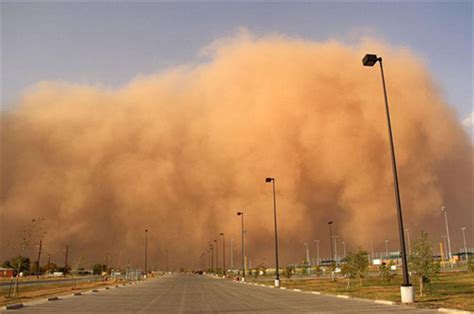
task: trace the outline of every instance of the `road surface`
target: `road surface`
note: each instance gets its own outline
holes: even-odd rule
[[[373,302],[350,299],[343,299],[332,296],[325,296],[266,287],[257,286],[197,275],[185,274],[174,274],[161,278],[134,285],[95,292],[79,296],[73,296],[55,301],[51,301],[10,311],[16,313],[117,313],[282,313],[301,313],[305,312],[318,313],[336,313],[351,312],[355,313],[416,312],[435,313],[435,311],[419,310],[410,307],[379,304]]]

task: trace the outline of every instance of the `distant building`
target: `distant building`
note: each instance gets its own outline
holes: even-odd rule
[[[9,278],[13,277],[14,273],[14,269],[12,268],[6,268],[0,267],[0,278]]]

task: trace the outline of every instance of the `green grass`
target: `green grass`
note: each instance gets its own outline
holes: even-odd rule
[[[449,273],[441,273],[433,280],[431,292],[427,286],[424,287],[425,295],[420,297],[418,291],[418,282],[414,280],[416,306],[426,308],[436,308],[441,307],[474,311],[474,274],[470,274],[466,272],[451,272]],[[386,300],[400,302],[400,285],[402,280],[401,276],[397,276],[388,284],[383,283],[378,276],[372,276],[363,280],[360,286],[358,281],[351,281],[349,289],[346,289],[348,280],[340,278],[333,282],[327,278],[320,278],[301,280],[296,279],[290,280],[282,279],[282,286],[292,289],[296,288],[309,291],[317,291],[332,294],[343,294],[361,298]],[[272,282],[267,282],[267,284],[272,284]]]

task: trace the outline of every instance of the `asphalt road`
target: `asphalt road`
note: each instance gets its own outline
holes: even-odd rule
[[[380,313],[400,311],[405,313],[416,312],[435,313],[435,311],[419,310],[410,307],[379,304],[373,302],[350,299],[343,299],[331,296],[324,296],[307,293],[243,284],[225,280],[196,275],[173,274],[162,278],[134,285],[95,292],[79,296],[75,296],[9,311],[17,313],[69,313],[73,312],[88,313],[231,313],[301,313],[305,312],[318,313],[341,313],[345,312],[362,313]]]

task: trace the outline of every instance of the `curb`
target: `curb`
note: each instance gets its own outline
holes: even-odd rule
[[[380,304],[391,305],[395,305],[395,302],[394,301],[380,300],[375,300],[374,303]]]
[[[6,305],[4,308],[7,310],[18,309],[23,307],[25,306],[21,303],[17,303],[19,304],[14,304]]]
[[[455,313],[468,314],[472,313],[473,312],[468,311],[453,309],[442,308],[438,308],[438,311],[441,312]]]
[[[337,298],[349,299],[350,297],[351,296],[345,295],[336,295]]]
[[[50,297],[46,300],[51,301],[56,301],[60,300],[59,297],[55,296],[57,297]]]

